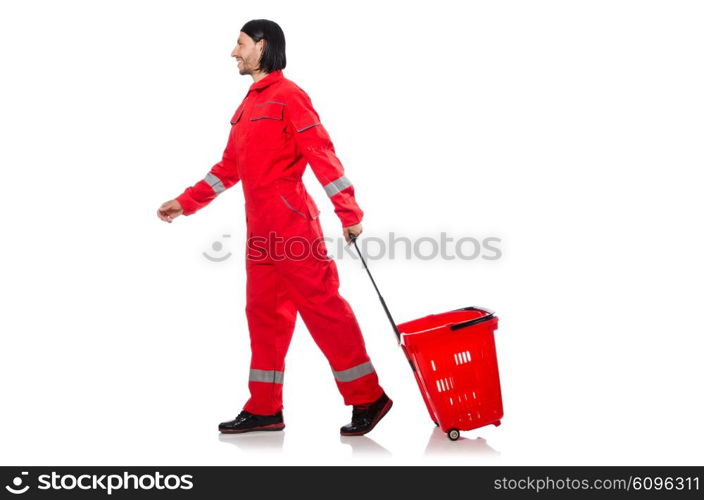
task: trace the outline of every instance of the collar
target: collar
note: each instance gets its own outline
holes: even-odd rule
[[[249,92],[256,90],[262,89],[280,80],[284,77],[282,70],[275,70],[263,78],[256,82],[251,85],[249,89]]]

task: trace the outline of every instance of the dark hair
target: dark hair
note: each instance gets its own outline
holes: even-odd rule
[[[283,31],[279,25],[272,21],[264,19],[256,19],[248,22],[239,30],[246,33],[255,43],[263,39],[266,40],[260,61],[260,69],[267,73],[278,70],[284,69],[286,65],[285,44],[285,39]]]

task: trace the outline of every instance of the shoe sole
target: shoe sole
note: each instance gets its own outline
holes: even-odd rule
[[[262,426],[244,429],[219,429],[220,432],[226,434],[233,434],[250,432],[255,431],[279,431],[285,429],[285,424],[273,424],[266,426]]]
[[[389,400],[383,408],[379,414],[368,429],[364,431],[354,432],[345,432],[341,431],[341,435],[346,436],[356,436],[363,435],[371,431],[377,424],[388,412],[392,406],[393,402],[390,398]]]

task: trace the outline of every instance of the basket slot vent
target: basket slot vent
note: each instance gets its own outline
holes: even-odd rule
[[[471,361],[471,355],[470,351],[462,351],[454,354],[454,358],[456,366],[457,365],[459,365],[467,363]]]
[[[454,381],[452,377],[442,378],[436,379],[436,387],[439,392],[444,392],[454,388]]]

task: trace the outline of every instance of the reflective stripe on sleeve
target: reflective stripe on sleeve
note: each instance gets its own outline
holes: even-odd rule
[[[335,379],[341,382],[349,382],[357,379],[363,376],[375,372],[371,362],[369,361],[353,367],[346,370],[336,371],[333,370],[333,372]]]
[[[226,189],[221,180],[216,176],[209,172],[204,179],[216,193],[216,195],[226,190]]]
[[[324,186],[325,191],[329,197],[331,197],[346,188],[352,185],[350,181],[344,176],[343,176],[331,182]]]
[[[250,369],[249,377],[249,381],[258,382],[267,382],[272,383],[283,384],[283,380],[284,372],[272,370],[268,370]]]

